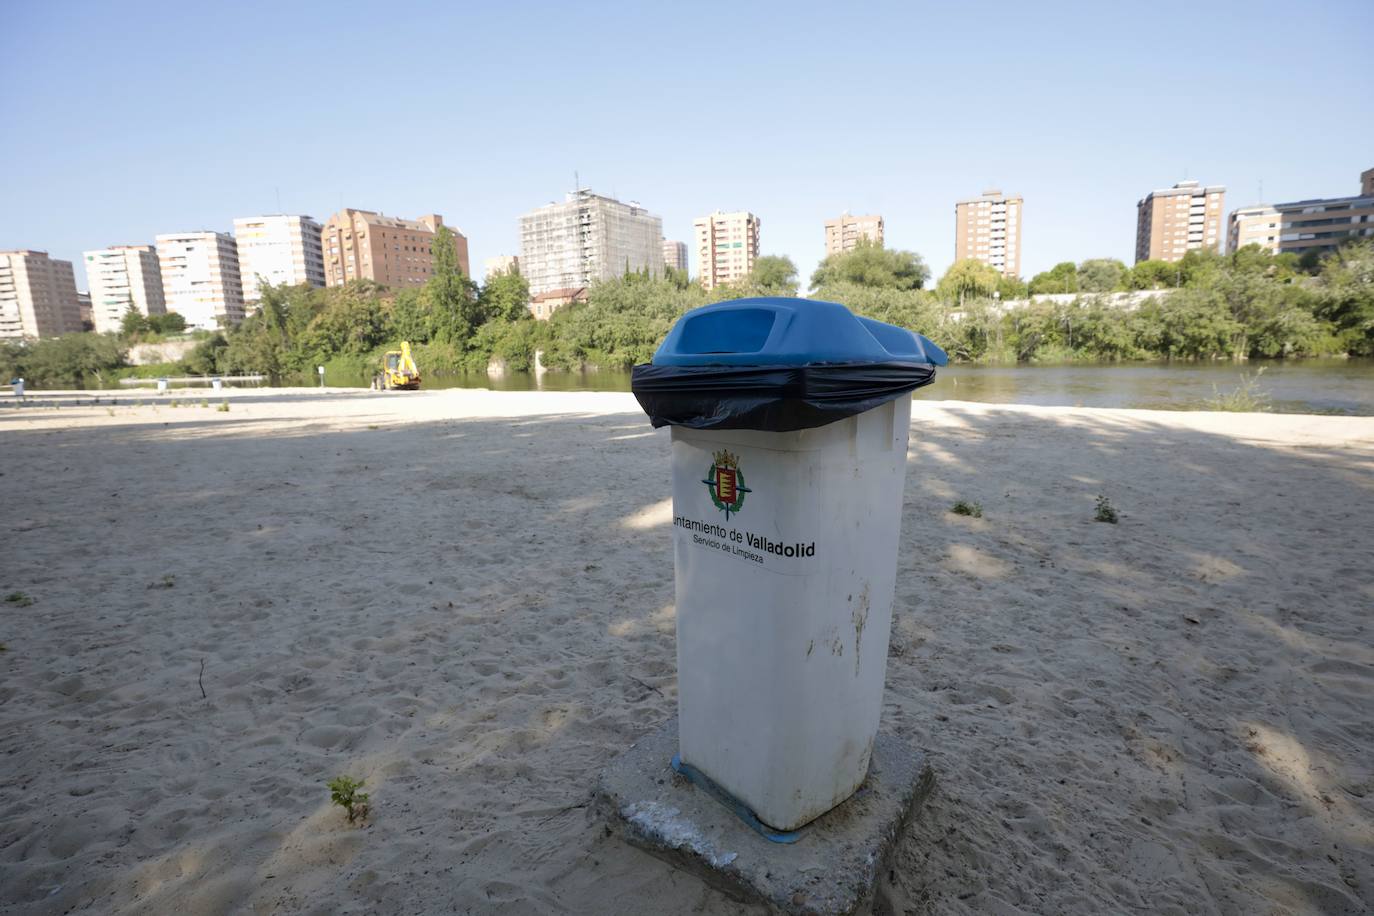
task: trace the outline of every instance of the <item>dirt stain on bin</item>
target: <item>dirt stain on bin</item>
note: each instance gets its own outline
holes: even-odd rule
[[[859,600],[852,612],[852,619],[855,631],[855,677],[859,676],[861,664],[861,642],[864,628],[866,624],[870,609],[869,584],[865,583],[859,596]],[[851,594],[850,598],[851,602],[853,598]]]

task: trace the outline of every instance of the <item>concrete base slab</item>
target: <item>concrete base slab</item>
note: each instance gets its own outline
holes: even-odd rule
[[[751,829],[709,793],[673,771],[670,761],[679,748],[676,718],[628,749],[602,772],[596,790],[597,808],[612,830],[631,843],[680,868],[693,873],[738,900],[765,904],[787,914],[846,914],[868,911],[876,885],[905,822],[934,788],[934,776],[923,755],[894,736],[880,733],[875,742],[868,777],[852,798],[799,830],[802,838],[791,845],[772,843]]]

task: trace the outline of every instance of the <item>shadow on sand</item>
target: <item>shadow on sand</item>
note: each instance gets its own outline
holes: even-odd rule
[[[280,431],[227,419],[6,433],[0,494],[9,528],[0,592],[31,595],[33,606],[4,605],[0,692],[0,896],[22,912],[270,910],[310,912],[741,912],[738,906],[643,854],[607,840],[584,808],[598,768],[674,711],[676,667],[666,438],[637,414],[441,421],[338,432]],[[1374,566],[1361,548],[1374,498],[1370,449],[1260,446],[1135,415],[1048,415],[951,407],[940,424],[913,428],[884,723],[931,753],[941,788],[903,839],[878,905],[892,912],[1360,912],[1374,903],[1370,848],[1373,662],[1367,609],[1374,600]],[[328,807],[324,781],[343,772],[368,779],[374,813],[361,830]],[[1123,511],[1119,526],[1091,521],[1099,493]],[[955,498],[983,503],[982,520],[949,514]]]

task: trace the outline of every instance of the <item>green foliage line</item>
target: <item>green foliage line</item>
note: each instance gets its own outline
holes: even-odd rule
[[[814,297],[842,302],[858,313],[922,332],[960,361],[1004,362],[1374,355],[1374,242],[1360,240],[1318,261],[1271,254],[1253,245],[1227,256],[1195,250],[1175,264],[1145,261],[1130,268],[1109,258],[1062,264],[1023,283],[976,261],[958,261],[929,289],[930,271],[918,255],[868,244],[824,260],[811,278]],[[493,359],[514,371],[530,370],[539,350],[548,369],[623,368],[645,362],[682,313],[713,301],[757,295],[797,295],[797,267],[787,257],[763,256],[745,280],[707,292],[681,272],[668,270],[662,276],[631,272],[591,287],[588,302],[561,307],[548,321],[533,321],[528,309],[528,283],[516,272],[495,275],[481,288],[459,271],[450,231],[442,228],[435,239],[435,274],[423,287],[392,291],[365,280],[334,288],[265,287],[258,311],[234,327],[204,336],[179,365],[127,367],[127,347],[145,332],[137,313],[131,313],[129,334],[121,335],[75,334],[36,342],[0,344],[0,376],[25,378],[36,388],[113,386],[126,375],[262,373],[273,384],[315,384],[315,366],[325,365],[327,378],[365,379],[375,372],[382,352],[408,340],[425,376],[484,370]],[[1132,289],[1158,292],[1132,308],[1116,305],[1104,293]],[[1071,301],[1040,301],[1009,310],[1007,301],[1042,292],[1070,292]]]

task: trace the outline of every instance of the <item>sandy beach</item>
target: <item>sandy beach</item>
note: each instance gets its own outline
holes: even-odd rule
[[[0,408],[0,498],[5,536],[0,581],[0,693],[0,910],[16,913],[754,913],[695,880],[608,836],[586,806],[599,768],[674,713],[676,683],[668,444],[627,394],[235,390],[200,407],[204,394],[52,396]],[[1374,418],[1011,407],[916,399],[883,724],[930,754],[938,787],[901,842],[876,904],[879,913],[1359,914],[1374,908]],[[342,773],[367,780],[372,814],[358,827],[330,804],[324,781]],[[1119,525],[1092,521],[1099,493],[1122,513]],[[982,519],[948,512],[958,499],[982,503]]]

